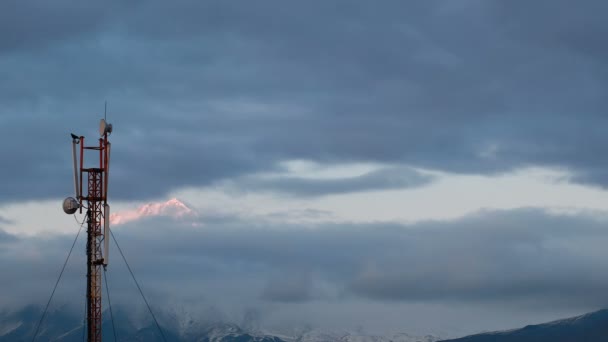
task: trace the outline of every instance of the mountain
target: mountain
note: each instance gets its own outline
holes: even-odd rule
[[[435,342],[439,339],[433,336],[417,337],[403,333],[384,336],[369,335],[362,333],[338,332],[324,332],[316,330],[309,330],[290,336],[262,332],[254,330],[249,331],[234,324],[221,322],[199,322],[188,317],[185,321],[179,322],[173,320],[169,327],[163,325],[162,329],[167,341],[184,342]],[[82,316],[71,314],[64,308],[58,308],[47,314],[35,341],[78,342],[83,340],[83,325]],[[28,307],[22,310],[10,313],[0,313],[0,342],[20,342],[31,341],[40,318],[41,310],[35,307]],[[163,341],[156,326],[150,322],[144,323],[137,323],[123,311],[115,309],[114,316],[117,340],[128,342],[152,342]],[[103,325],[104,340],[114,340],[112,324],[109,313],[105,311]]]
[[[591,313],[570,318],[537,325],[530,325],[520,329],[505,331],[484,333],[451,340],[445,340],[444,342],[516,342],[585,342],[608,341],[608,310],[602,310]]]
[[[15,313],[6,313],[0,314],[0,342],[17,341],[31,341],[33,335],[41,314],[41,309],[31,306]],[[76,327],[71,322],[77,322],[82,320],[71,314],[69,310],[58,310],[48,314],[45,319],[45,323],[40,328],[37,341],[49,341],[53,337],[58,337],[72,334],[72,330]],[[62,339],[66,341],[76,341],[71,339]]]
[[[204,323],[191,321],[187,325],[167,327],[163,326],[163,333],[168,341],[199,342],[439,342],[439,338],[432,336],[417,337],[402,333],[383,336],[348,332],[327,332],[316,330],[310,330],[291,336],[246,330],[234,324],[218,322]],[[608,341],[608,310],[601,310],[596,312],[543,324],[527,326],[523,328],[506,331],[484,333],[440,342],[573,342],[591,342]],[[48,313],[41,327],[36,341],[82,342],[83,330],[82,318],[61,307]],[[40,308],[29,307],[12,313],[0,313],[0,342],[12,342],[31,341],[41,313]],[[143,323],[136,323],[124,312],[118,310],[115,314],[116,335],[120,341],[137,342],[154,342],[163,340],[157,329],[151,322]],[[104,316],[103,328],[105,339],[114,341],[111,321],[107,312]]]
[[[134,209],[116,212],[110,215],[110,223],[113,225],[119,225],[149,217],[155,217],[159,216],[164,217],[169,217],[177,219],[192,219],[197,217],[196,211],[192,209],[176,197],[165,202],[154,202],[146,203]]]
[[[315,330],[311,330],[294,337],[282,337],[288,342],[436,342],[440,339],[437,337],[428,335],[423,337],[410,335],[405,333],[401,333],[386,335],[371,335],[363,333],[343,332],[327,332]]]
[[[286,342],[274,336],[248,333],[235,325],[226,323],[213,323],[206,325],[198,325],[196,330],[192,329],[181,332],[174,328],[163,327],[163,333],[167,341],[202,342]],[[83,319],[73,314],[68,314],[69,310],[60,308],[47,313],[35,341],[78,342],[83,341]],[[31,341],[41,314],[41,309],[34,307],[28,307],[17,312],[0,314],[0,342],[19,342]],[[116,311],[114,315],[117,339],[126,342],[159,342],[163,340],[156,326],[151,323],[143,324],[135,324],[123,311]],[[104,312],[103,329],[104,340],[114,340],[112,323],[109,313]]]
[[[37,335],[36,341],[78,342],[83,340],[83,317],[77,315],[68,309],[60,307],[47,313]],[[0,313],[0,342],[11,342],[32,341],[32,339],[41,316],[41,308],[30,306],[19,311]],[[122,313],[118,312],[115,317],[115,321],[121,322],[117,326],[117,335],[121,341],[163,341],[160,337],[155,340],[155,337],[149,338],[151,330],[154,326],[146,326],[142,328],[135,328],[128,318],[127,320]],[[113,340],[108,334],[113,334],[112,324],[109,318],[109,314],[105,314],[102,324],[102,328],[106,339]],[[167,336],[169,340],[176,341],[174,335],[168,332]],[[152,333],[158,335],[156,330]]]

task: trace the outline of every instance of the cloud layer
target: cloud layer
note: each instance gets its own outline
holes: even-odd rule
[[[325,163],[368,161],[466,173],[493,173],[531,165],[568,168],[576,174],[575,181],[604,186],[607,178],[603,153],[605,124],[606,52],[600,43],[608,28],[600,14],[607,8],[603,1],[590,1],[573,7],[569,2],[484,2],[470,0],[453,4],[435,0],[417,4],[389,1],[380,6],[360,1],[289,5],[276,1],[235,5],[219,2],[184,2],[169,5],[160,1],[126,4],[111,1],[96,9],[69,1],[34,7],[9,1],[1,5],[0,67],[5,71],[0,82],[1,119],[0,134],[12,144],[2,144],[0,151],[5,161],[0,176],[7,181],[0,197],[2,202],[45,197],[58,197],[70,188],[69,133],[74,132],[93,139],[104,100],[110,100],[109,120],[115,124],[113,196],[124,199],[156,197],[181,187],[210,185],[217,181],[274,170],[280,162],[295,158]],[[287,186],[307,192],[316,186],[302,186],[297,179]],[[343,191],[330,183],[312,192]]]
[[[481,212],[452,222],[426,222],[412,225],[378,224],[341,225],[335,224],[308,226],[247,222],[234,218],[199,220],[196,226],[171,219],[151,218],[115,227],[115,234],[140,280],[157,305],[171,307],[182,305],[190,309],[214,307],[236,323],[246,311],[254,308],[262,313],[268,325],[278,323],[275,315],[297,315],[303,322],[318,322],[325,315],[337,314],[341,307],[354,307],[370,325],[377,324],[402,305],[430,307],[450,303],[466,307],[498,306],[530,315],[540,312],[580,312],[608,305],[608,298],[604,290],[608,285],[605,244],[608,240],[605,215],[553,215],[538,209]],[[38,238],[19,238],[4,233],[0,245],[0,256],[14,260],[0,269],[5,276],[5,295],[0,299],[3,307],[18,306],[45,296],[56,275],[57,267],[67,251],[70,237]],[[137,303],[133,286],[115,249],[108,273],[115,303]],[[66,275],[59,296],[60,303],[84,288],[84,258],[78,252]],[[307,303],[326,309],[307,314],[303,309]],[[475,326],[478,318],[463,315],[464,326]],[[399,330],[402,319],[392,321],[394,330]],[[383,303],[382,309],[371,310],[375,303]]]
[[[396,190],[420,187],[431,183],[435,177],[406,167],[381,167],[357,176],[346,176],[327,178],[302,177],[287,174],[269,175],[255,175],[240,177],[232,181],[226,182],[230,190],[245,192],[275,192],[305,197],[309,197],[370,191],[377,190]]]

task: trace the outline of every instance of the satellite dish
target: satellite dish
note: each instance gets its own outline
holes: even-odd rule
[[[111,134],[112,132],[112,124],[110,124],[106,123],[105,119],[101,119],[100,124],[100,126],[99,130],[100,136],[104,136],[106,133]]]
[[[78,201],[72,197],[69,197],[64,200],[63,205],[63,209],[65,213],[70,215],[73,214],[79,209],[80,205]]]

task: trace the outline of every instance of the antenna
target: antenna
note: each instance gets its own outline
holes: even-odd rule
[[[104,186],[103,192],[105,200],[104,201],[104,239],[103,266],[107,267],[109,260],[109,249],[110,233],[109,229],[110,219],[110,207],[107,203],[107,199],[109,180],[108,182],[110,165],[111,147],[111,143],[107,141],[107,134],[112,132],[112,124],[106,124],[107,120],[107,100],[104,103],[104,118],[101,122],[100,131],[100,135],[104,136],[106,145],[105,152],[105,177],[103,182]]]
[[[111,134],[112,132],[112,124],[107,123],[104,118],[100,120],[99,132],[101,137],[103,137],[107,134]]]
[[[72,140],[72,150],[73,168],[74,184],[75,192],[75,196],[77,200],[81,197],[79,183],[78,175],[77,164],[76,145],[80,143],[80,138],[73,134],[71,134]]]
[[[109,251],[110,231],[110,227],[109,229],[110,221],[110,208],[109,204],[105,203],[104,206],[104,237],[103,241],[104,243],[103,264],[104,268],[107,267],[109,260]]]
[[[107,200],[109,181],[108,182],[110,167],[111,147],[111,143],[107,141],[105,152],[105,168],[104,189],[104,196]]]
[[[75,213],[80,207],[80,206],[77,200],[71,197],[69,197],[64,200],[63,205],[63,209],[65,213],[70,215]]]

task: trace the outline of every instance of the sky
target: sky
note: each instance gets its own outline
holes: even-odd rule
[[[180,314],[233,322],[272,331],[363,329],[372,332],[435,333],[448,338],[486,330],[513,328],[608,307],[608,251],[608,159],[604,157],[608,141],[607,90],[608,84],[606,2],[602,1],[380,1],[231,2],[223,1],[109,1],[92,4],[64,0],[42,3],[11,0],[0,2],[0,267],[6,287],[0,295],[0,310],[44,303],[80,224],[61,210],[61,201],[73,192],[69,133],[85,136],[87,144],[97,138],[99,121],[108,102],[107,121],[113,124],[110,192],[114,232],[155,307]],[[84,292],[84,246],[82,236],[60,287],[57,300],[81,308],[72,293]],[[115,301],[142,311],[142,303],[132,303],[135,291],[113,246],[108,274]]]

